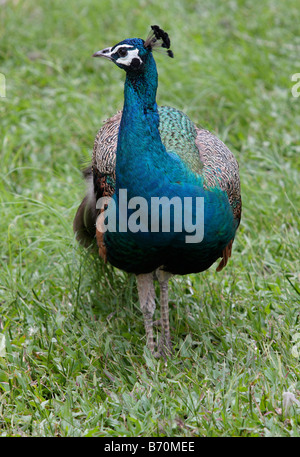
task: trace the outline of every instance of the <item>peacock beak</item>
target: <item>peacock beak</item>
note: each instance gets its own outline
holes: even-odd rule
[[[112,48],[110,47],[102,50],[98,51],[93,54],[93,57],[102,57],[106,58],[110,60],[112,60],[111,55]]]

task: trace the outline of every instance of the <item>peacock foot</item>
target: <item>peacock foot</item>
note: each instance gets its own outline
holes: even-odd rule
[[[170,338],[166,338],[165,336],[161,336],[158,346],[157,350],[154,354],[154,357],[157,358],[163,357],[165,361],[166,360],[173,354],[174,351],[173,350],[172,343]]]

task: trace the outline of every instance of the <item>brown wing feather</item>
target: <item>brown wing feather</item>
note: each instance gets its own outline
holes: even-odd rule
[[[241,211],[242,207],[240,189],[239,168],[238,163],[233,155],[223,142],[207,130],[197,128],[196,144],[198,148],[200,157],[204,165],[203,170],[203,175],[205,179],[205,184],[209,187],[213,186],[217,184],[227,193],[229,201],[233,211],[233,214],[239,225],[241,217]],[[216,270],[221,271],[226,265],[231,256],[233,240],[231,240],[222,253],[222,259]]]
[[[95,197],[92,186],[93,178],[92,172],[92,168],[88,167],[87,169],[83,170],[83,175],[86,181],[87,185],[87,193],[80,205],[76,213],[73,223],[73,229],[76,234],[77,240],[85,247],[90,246],[95,236],[95,223],[97,215],[96,214],[96,202]]]
[[[100,212],[96,207],[96,203],[99,198],[106,196],[110,196],[114,193],[114,188],[112,184],[115,180],[115,165],[117,140],[119,125],[122,113],[118,112],[116,115],[106,120],[104,124],[98,132],[95,138],[92,159],[92,166],[82,172],[87,183],[87,193],[80,205],[76,213],[73,224],[73,229],[79,242],[86,247],[94,241],[96,236],[99,247],[101,246],[102,251],[101,257],[105,258],[104,247],[101,236],[96,229],[96,222]]]

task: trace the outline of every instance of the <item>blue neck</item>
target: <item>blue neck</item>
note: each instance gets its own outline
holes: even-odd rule
[[[124,91],[124,102],[123,113],[119,131],[116,166],[116,189],[126,188],[129,195],[131,187],[136,190],[140,188],[139,183],[141,183],[143,189],[150,188],[150,175],[153,163],[157,163],[157,159],[161,165],[165,150],[162,143],[159,132],[159,116],[156,102],[157,82],[158,76],[155,62],[151,52],[147,60],[143,73],[129,72],[127,73]]]
[[[157,114],[156,97],[158,78],[156,64],[151,53],[142,73],[132,71],[127,73],[124,90],[124,110],[135,110],[139,108],[146,112],[151,112],[155,111]],[[125,116],[129,113],[125,112]]]

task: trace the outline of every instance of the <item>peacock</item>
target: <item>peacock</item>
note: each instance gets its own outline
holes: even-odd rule
[[[171,276],[202,272],[208,269],[217,259],[221,258],[216,271],[222,271],[231,256],[232,246],[241,217],[241,202],[239,168],[236,159],[223,142],[207,130],[198,127],[180,110],[167,106],[159,107],[156,102],[158,75],[153,51],[160,50],[173,57],[169,35],[157,25],[153,25],[146,40],[138,38],[126,39],[113,46],[94,53],[92,57],[102,57],[109,60],[126,72],[123,109],[107,120],[95,137],[91,166],[84,170],[87,187],[86,195],[77,211],[73,225],[78,241],[86,247],[96,240],[101,258],[115,267],[136,275],[138,295],[144,322],[147,346],[155,356],[169,357],[173,352],[170,331],[168,302],[168,285]],[[161,333],[159,341],[155,343],[153,328],[153,317],[155,309],[155,279],[159,284],[160,289]]]

